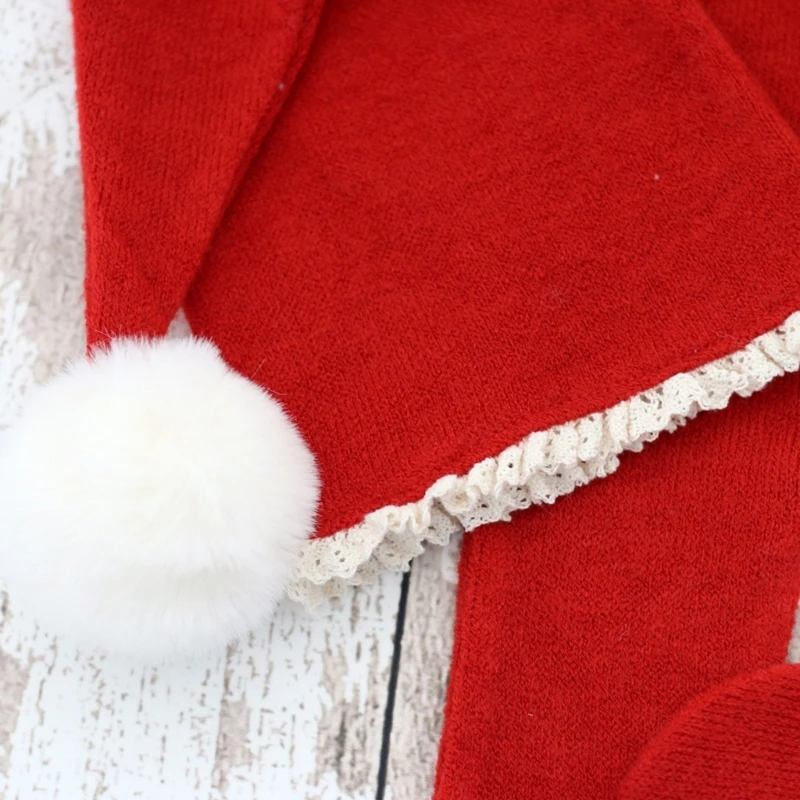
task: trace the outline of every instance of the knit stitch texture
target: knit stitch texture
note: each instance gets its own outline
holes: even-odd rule
[[[75,0],[74,10],[87,229],[87,328],[90,346],[122,334],[160,335],[182,304],[196,334],[214,339],[232,367],[277,396],[318,456],[324,485],[318,537],[352,529],[373,512],[416,504],[444,476],[461,476],[530,436],[604,411],[736,351],[785,322],[800,306],[800,151],[791,129],[728,42],[694,2],[540,2],[532,4],[422,2],[277,2],[87,2]],[[310,547],[294,593],[314,600],[307,583],[342,584],[408,561],[386,526],[363,561],[335,545],[323,557],[346,567],[315,572],[317,553]]]
[[[703,415],[673,436],[657,440],[636,457],[624,458],[618,472],[550,506],[519,513],[511,525],[492,526],[465,538],[460,568],[456,637],[434,800],[612,800],[649,741],[693,698],[738,675],[784,662],[800,589],[800,376],[793,374],[748,400],[734,399],[724,413]],[[752,787],[789,784],[794,762],[777,756],[797,746],[797,709],[776,695],[775,702],[732,703],[731,718],[714,731],[703,714],[694,733],[683,725],[648,762],[650,766],[624,799],[763,800],[798,795],[750,793]],[[693,792],[689,788],[712,787],[728,770],[727,793]],[[689,736],[697,739],[688,746],[677,763],[676,747]],[[680,792],[681,776],[696,776]],[[718,755],[721,763],[710,771],[708,760]],[[770,741],[780,746],[769,759]],[[740,780],[749,765],[750,779]]]

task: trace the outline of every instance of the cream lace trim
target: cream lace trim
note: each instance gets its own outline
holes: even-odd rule
[[[492,458],[479,462],[464,476],[448,475],[436,481],[419,501],[402,506],[389,506],[368,514],[360,524],[326,538],[309,541],[288,595],[309,607],[343,592],[346,586],[370,582],[383,570],[406,571],[411,559],[422,552],[426,542],[444,546],[453,533],[509,518],[512,512],[536,504],[549,503],[596,478],[603,478],[617,469],[622,451],[637,451],[664,432],[672,432],[702,411],[724,409],[733,394],[748,397],[778,376],[800,369],[800,311],[778,328],[755,339],[742,350],[687,373],[676,374],[660,384],[606,410],[531,435]]]

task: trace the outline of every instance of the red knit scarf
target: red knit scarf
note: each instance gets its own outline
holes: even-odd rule
[[[87,233],[87,327],[90,345],[123,334],[162,334],[182,306],[196,334],[215,340],[229,364],[279,397],[319,459],[324,486],[317,541],[308,547],[292,594],[310,601],[387,568],[402,568],[421,545],[553,499],[615,469],[618,456],[704,409],[725,406],[732,392],[748,394],[797,366],[797,328],[780,327],[800,306],[800,143],[800,13],[790,0],[700,4],[694,0],[539,0],[534,3],[359,0],[306,1],[216,0],[74,0]],[[476,533],[465,548],[453,677],[438,789],[438,798],[609,798],[646,739],[685,699],[738,671],[781,660],[796,594],[797,452],[796,380],[631,456],[618,478]]]

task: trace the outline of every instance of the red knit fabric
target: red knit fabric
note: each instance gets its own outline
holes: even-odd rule
[[[530,433],[607,407],[675,374],[736,350],[800,308],[800,153],[794,136],[697,5],[683,0],[480,2],[329,0],[299,78],[277,118],[276,87],[294,74],[311,37],[315,8],[247,1],[160,4],[144,0],[76,5],[76,42],[87,201],[87,323],[92,340],[119,333],[161,332],[182,300],[196,333],[214,338],[232,365],[273,392],[293,415],[319,460],[324,481],[320,536],[352,525],[377,508],[416,500],[442,475],[462,472]],[[261,139],[263,144],[240,184],[237,179]]]
[[[800,666],[777,666],[751,675],[745,675],[714,689],[693,702],[676,717],[646,750],[624,783],[619,800],[797,800],[800,783]]]
[[[792,35],[778,36],[779,0],[774,0],[767,34],[750,35],[755,3],[709,4],[714,25],[695,0],[539,0],[535,3],[351,0],[262,3],[258,0],[111,0],[102,4],[74,0],[87,233],[87,328],[90,345],[124,334],[161,334],[182,304],[196,333],[215,339],[230,364],[275,394],[295,418],[320,462],[324,485],[319,535],[329,535],[382,506],[417,500],[442,474],[461,473],[530,433],[608,407],[672,376],[738,349],[800,308],[800,153]],[[439,798],[610,798],[644,742],[687,698],[738,672],[782,659],[799,586],[797,379],[661,441],[626,464],[620,476],[468,540],[463,561],[456,657],[437,789]]]
[[[87,264],[85,288],[87,336],[90,345],[121,335],[162,335],[182,304],[189,285],[200,266],[221,216],[280,108],[310,44],[322,1],[222,2],[215,0],[111,0],[102,3],[73,0],[78,102],[85,201]]]
[[[524,511],[511,525],[499,524],[466,537],[460,572],[456,641],[435,794],[436,800],[484,800],[491,798],[551,800],[612,800],[641,749],[689,699],[738,674],[784,662],[800,589],[800,376],[791,376],[746,401],[736,399],[726,411],[703,415],[684,429],[647,446],[642,454],[625,458],[617,473],[547,507]],[[773,739],[757,725],[774,712],[774,703],[751,707],[737,699],[743,718],[730,720],[730,752],[719,750],[719,758],[733,764],[751,723],[753,751],[762,753]],[[774,795],[647,793],[658,780],[636,779],[626,798],[748,798]],[[786,785],[782,759],[767,759],[745,785]],[[703,770],[702,754],[687,753],[685,775]],[[786,749],[796,711],[774,735]],[[696,738],[701,744],[715,733],[702,720]],[[659,756],[661,778],[672,773],[672,761]],[[674,735],[661,750],[674,748]]]
[[[800,17],[800,4],[793,0],[703,0],[703,4],[713,22],[725,36],[733,48],[774,103],[776,107],[796,132],[800,133]]]

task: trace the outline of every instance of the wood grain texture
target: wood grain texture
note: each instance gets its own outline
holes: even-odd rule
[[[287,603],[266,631],[231,649],[226,665],[212,797],[228,800],[257,800],[262,797],[319,799],[328,798],[374,798],[393,642],[392,637],[400,585],[399,576],[387,576],[370,589],[355,591],[320,612],[310,613]]]
[[[323,614],[313,616],[287,601],[269,627],[215,660],[150,668],[101,657],[88,657],[42,633],[5,603],[0,631],[0,678],[3,694],[0,715],[1,796],[6,800],[81,800],[91,798],[182,800],[191,798],[331,800],[373,798],[392,641],[392,621],[399,593],[398,580],[381,581],[370,591],[353,592]]]
[[[219,665],[196,664],[154,669],[87,657],[44,634],[20,614],[6,613],[1,644],[5,657],[14,657],[27,671],[16,720],[2,719],[3,727],[9,731],[11,743],[4,795],[9,800],[116,797],[124,798],[205,796],[209,789],[222,680]]]
[[[408,595],[388,764],[387,781],[387,796],[395,800],[424,800],[431,795],[442,725],[453,642],[453,626],[457,585],[457,564],[462,537],[456,534],[446,547],[430,547],[413,562]]]

